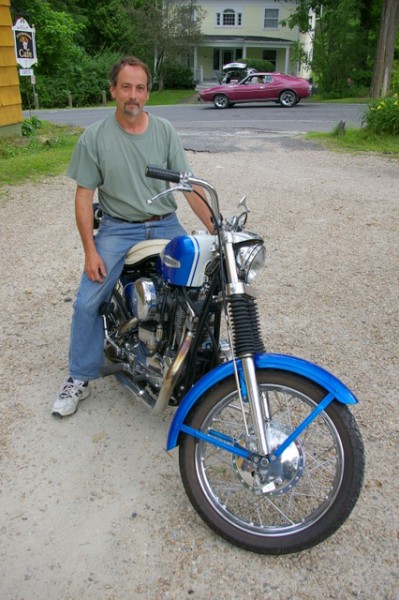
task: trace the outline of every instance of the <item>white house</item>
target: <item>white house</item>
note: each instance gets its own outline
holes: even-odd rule
[[[293,45],[300,41],[309,52],[309,38],[300,33],[298,28],[291,29],[287,26],[281,26],[281,20],[288,18],[296,8],[297,1],[273,0],[206,0],[201,2],[197,0],[197,5],[201,7],[206,13],[201,27],[203,38],[200,44],[194,48],[192,68],[198,81],[215,79],[217,73],[225,64],[238,61],[245,62],[245,58],[262,59],[267,60],[273,64],[276,71],[307,77],[308,73],[295,63],[292,51]]]

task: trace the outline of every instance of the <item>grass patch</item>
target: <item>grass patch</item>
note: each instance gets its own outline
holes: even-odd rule
[[[199,94],[194,90],[189,90],[172,90],[152,91],[147,105],[151,106],[160,105],[172,105],[176,104],[183,103],[190,100],[194,95],[195,97]]]
[[[343,132],[339,132],[336,127],[331,133],[313,133],[307,134],[307,138],[325,145],[329,149],[337,151],[354,152],[372,152],[389,155],[395,158],[399,158],[399,135],[377,135],[368,131],[366,128],[357,129],[353,128],[345,128]]]
[[[155,90],[150,93],[150,99],[146,102],[146,106],[171,106],[174,104],[187,104],[191,102],[196,102],[198,94],[195,90],[162,90],[162,92],[157,92],[159,91]],[[111,107],[115,106],[115,100],[110,100],[107,104],[107,106]]]
[[[318,103],[329,104],[327,103],[336,104],[370,104],[370,97],[365,96],[363,97],[349,97],[343,98],[327,99],[322,96],[317,94],[314,94],[303,100],[306,102],[314,103]]]
[[[40,121],[30,135],[26,137],[12,136],[1,139],[0,154],[0,185],[12,185],[20,183],[27,179],[36,180],[46,176],[55,176],[64,172],[69,162],[76,143],[82,131],[80,128],[58,125]]]
[[[319,97],[317,101],[325,103],[344,104],[369,104],[370,102],[370,97],[364,96],[366,97],[352,97],[342,98],[330,99],[326,99]]]
[[[173,105],[190,102],[191,101],[196,101],[198,94],[199,93],[192,89],[190,90],[170,90],[166,89],[161,91],[152,90],[150,94],[149,101],[145,104],[149,106]],[[116,102],[112,100],[106,103],[108,107],[114,107]]]

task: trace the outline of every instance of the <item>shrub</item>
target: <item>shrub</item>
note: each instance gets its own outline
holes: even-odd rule
[[[193,78],[193,74],[192,69],[188,67],[177,62],[175,63],[168,62],[164,65],[163,74],[163,84],[164,88],[169,89],[192,89],[196,86]]]
[[[369,105],[369,110],[365,114],[363,118],[363,125],[365,125],[369,131],[378,135],[382,134],[399,135],[399,99],[398,94],[394,94],[394,97],[377,100],[373,102]]]
[[[102,91],[109,91],[108,73],[112,64],[119,58],[118,54],[108,51],[104,51],[100,54],[90,58],[86,53],[82,52],[78,60],[73,61],[59,69],[55,70],[52,74],[38,74],[36,88],[38,94],[40,106],[44,108],[66,107],[68,103],[68,91],[71,95],[74,108],[100,104],[102,97]],[[28,108],[34,104],[29,85],[21,89],[24,108]]]
[[[257,71],[264,72],[274,72],[275,68],[273,64],[267,60],[257,59],[245,58],[247,59],[242,59],[242,63],[243,62],[250,68],[256,69]]]
[[[40,128],[42,126],[42,122],[36,116],[32,116],[32,117],[28,119],[24,119],[21,129],[22,135],[25,137],[29,137],[33,136],[36,132],[36,130]]]

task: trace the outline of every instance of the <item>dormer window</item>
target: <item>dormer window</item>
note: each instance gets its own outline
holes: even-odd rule
[[[216,12],[216,25],[222,27],[240,27],[242,24],[242,12],[237,11],[232,9],[226,9],[221,12]]]

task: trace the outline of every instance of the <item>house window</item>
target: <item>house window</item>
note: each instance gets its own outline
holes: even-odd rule
[[[279,9],[265,9],[264,29],[265,28],[271,28],[275,29],[279,27]]]
[[[232,9],[226,9],[222,12],[216,12],[216,26],[227,27],[242,26],[242,12],[239,12]]]

